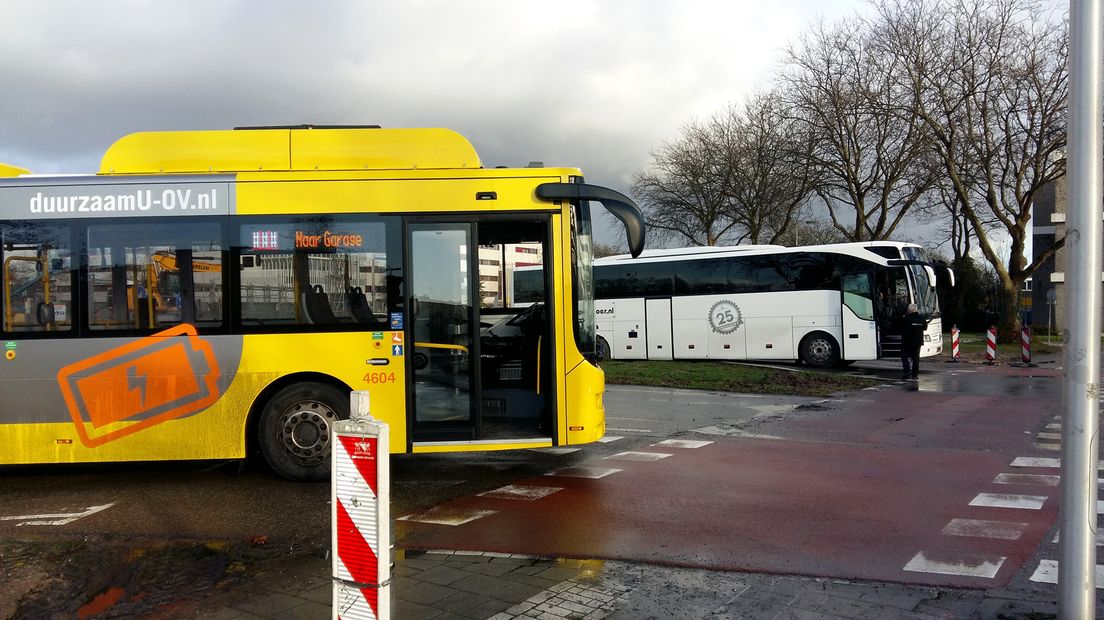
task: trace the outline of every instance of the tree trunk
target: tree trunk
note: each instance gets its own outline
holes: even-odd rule
[[[1005,347],[1013,347],[1017,352],[1020,346],[1021,332],[1021,314],[1019,304],[1019,284],[1013,280],[1002,283],[1001,293],[999,297],[999,314],[997,328],[997,337],[998,343],[1007,343]],[[1019,357],[1018,352],[1015,357]]]

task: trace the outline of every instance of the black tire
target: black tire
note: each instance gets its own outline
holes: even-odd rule
[[[596,358],[598,362],[609,360],[611,357],[611,350],[609,344],[603,337],[599,336],[596,342]]]
[[[810,366],[818,368],[828,368],[836,365],[839,360],[839,348],[834,338],[825,332],[813,332],[803,338],[799,347],[799,354],[802,361]]]
[[[258,443],[264,459],[277,474],[292,481],[324,481],[330,478],[332,458],[333,423],[349,418],[349,393],[332,386],[320,383],[306,382],[286,386],[271,397],[262,412],[258,427]]]

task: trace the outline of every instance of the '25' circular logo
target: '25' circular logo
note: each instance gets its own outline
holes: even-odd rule
[[[738,306],[732,302],[727,300],[723,300],[715,303],[711,308],[708,319],[710,327],[717,333],[724,334],[736,332],[743,323],[743,319],[742,314]]]

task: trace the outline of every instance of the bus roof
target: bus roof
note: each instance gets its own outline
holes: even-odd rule
[[[137,132],[120,138],[105,153],[98,172],[102,175],[198,173],[202,174],[267,171],[376,170],[400,169],[458,169],[483,167],[475,150],[466,138],[451,130],[439,128],[420,128],[384,129],[372,127],[316,128],[312,126],[297,127],[193,131]]]
[[[638,257],[639,259],[665,257],[674,257],[734,252],[784,248],[786,246],[776,245],[747,245],[743,246],[698,246],[682,248],[658,249],[652,249],[646,250]],[[599,258],[605,262],[614,262],[622,260],[629,260],[633,258],[630,254],[620,254]]]
[[[921,247],[917,244],[893,241],[867,241],[805,246],[759,245],[727,246],[701,246],[682,248],[646,250],[636,259],[651,262],[659,262],[682,259],[693,259],[746,254],[773,254],[803,252],[831,252],[852,254],[859,251],[865,251],[872,247]],[[599,258],[594,261],[594,265],[608,265],[630,260],[634,260],[629,254]]]

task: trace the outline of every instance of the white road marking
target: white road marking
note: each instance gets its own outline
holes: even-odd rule
[[[1054,458],[1021,457],[1017,457],[1010,465],[1014,467],[1038,467],[1061,468],[1060,459]],[[1098,461],[1098,469],[1104,469],[1104,461]]]
[[[79,519],[107,509],[115,504],[110,504],[90,507],[81,512],[71,513],[53,513],[33,515],[26,515],[8,516],[0,517],[0,521],[22,521],[16,524],[17,527],[28,525],[39,526],[58,526],[65,525]]]
[[[1039,566],[1030,578],[1032,582],[1057,584],[1059,563],[1054,560],[1041,560]],[[1095,583],[1097,588],[1104,588],[1104,566],[1095,565]]]
[[[607,430],[618,432],[643,433],[652,433],[653,431],[649,429],[620,428],[607,427]]]
[[[1060,441],[1061,439],[1061,434],[1059,433],[1041,432],[1037,434],[1037,438],[1045,440]]]
[[[1030,484],[1049,486],[1053,487],[1058,485],[1060,481],[1060,475],[1026,474],[1001,473],[994,478],[993,483],[1000,484],[1013,484],[1032,485]]]
[[[442,507],[438,506],[422,512],[399,517],[398,520],[448,526],[458,526],[497,513],[495,510],[479,509],[466,509],[460,510]]]
[[[1038,510],[1042,508],[1048,498],[1048,496],[1012,494],[988,493],[979,493],[969,504],[970,506]]]
[[[668,439],[652,444],[653,447],[657,446],[666,447],[691,449],[695,449],[707,446],[712,444],[715,442],[700,440],[692,440]]]
[[[1011,467],[1037,467],[1060,468],[1060,460],[1056,458],[1022,457],[1018,457],[1011,462]]]
[[[623,436],[614,436],[608,435],[603,437],[598,440],[599,443],[609,443],[623,439]]]
[[[1096,542],[1096,546],[1104,546],[1104,531],[1098,531],[1095,536]],[[1056,531],[1052,541],[1054,543],[1059,543],[1060,531]]]
[[[621,469],[584,466],[578,466],[576,467],[570,467],[543,474],[546,476],[555,476],[570,477],[592,479],[599,479],[622,471]]]
[[[508,485],[491,491],[481,493],[477,494],[482,497],[487,497],[499,499],[503,499],[527,501],[534,501],[548,496],[563,489],[558,487],[519,485]]]
[[[672,456],[672,454],[631,451],[627,451],[608,456],[603,458],[609,460],[642,461],[657,461]]]
[[[967,519],[957,518],[952,520],[942,529],[941,534],[955,536],[986,538],[1008,540],[1016,540],[1020,538],[1029,523]]]
[[[948,556],[944,558],[930,558],[923,552],[918,552],[905,566],[903,570],[908,571],[974,577],[992,578],[996,575],[1006,558],[1005,556],[991,556],[971,555],[954,557]]]

